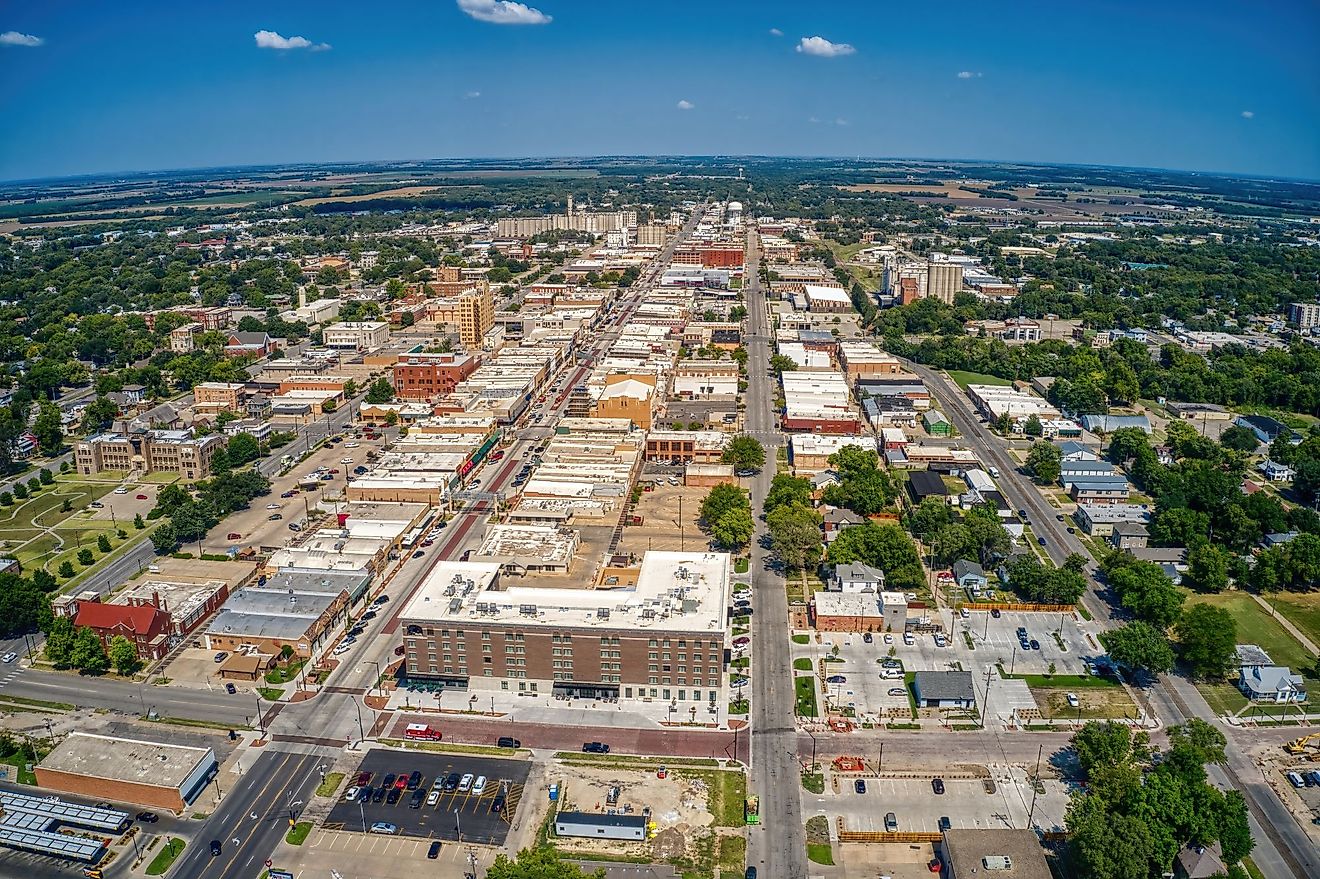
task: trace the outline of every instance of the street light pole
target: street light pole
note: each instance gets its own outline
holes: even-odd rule
[[[262,737],[265,738],[266,732],[264,725],[264,718],[261,707],[260,701],[260,695],[254,696],[257,710],[257,718]]]
[[[355,697],[352,701],[355,707],[359,729],[360,736],[359,741],[359,745],[365,740],[365,734],[363,726],[361,710],[361,705]]]

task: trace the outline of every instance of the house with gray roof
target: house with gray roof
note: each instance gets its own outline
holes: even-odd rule
[[[978,563],[961,559],[954,562],[952,569],[954,580],[960,588],[966,589],[970,588],[983,589],[987,587],[988,581],[986,573]]]
[[[1285,666],[1266,666],[1258,665],[1241,667],[1239,673],[1238,687],[1251,701],[1281,704],[1305,702],[1307,698],[1304,679],[1299,675],[1293,674],[1290,668]]]
[[[913,685],[914,696],[919,707],[936,708],[975,708],[976,700],[972,674],[966,671],[919,671],[914,674]]]

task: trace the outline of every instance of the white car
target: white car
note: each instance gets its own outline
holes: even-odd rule
[[[471,773],[467,773],[462,776],[458,786],[458,792],[467,792],[471,789],[474,779],[474,775]]]
[[[344,443],[344,448],[357,448],[360,444],[354,441]]]
[[[126,486],[122,486],[115,488],[113,493],[120,495],[126,494],[131,490]]]
[[[438,802],[441,791],[438,789],[433,789],[428,795],[426,799],[426,805],[433,806]]]
[[[360,793],[361,789],[356,786],[350,786],[345,792],[343,798],[344,802],[351,802],[355,800]]]
[[[478,796],[484,793],[484,791],[487,785],[487,776],[481,775],[476,778],[471,787],[471,793]]]
[[[1078,708],[1080,703],[1078,697],[1075,693],[1066,693],[1067,704],[1073,708]]]
[[[17,654],[14,652],[7,652],[0,660],[4,663],[10,663],[14,662],[17,658]]]
[[[353,464],[353,458],[349,457],[344,457],[346,458],[341,459],[341,464],[345,465],[349,465]]]
[[[269,503],[265,506],[267,510],[278,510],[282,508],[280,504],[276,503]]]

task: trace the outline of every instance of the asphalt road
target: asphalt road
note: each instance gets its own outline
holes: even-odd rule
[[[783,443],[770,411],[775,397],[768,374],[770,334],[766,300],[759,277],[759,239],[749,230],[748,256],[744,274],[748,314],[746,336],[748,382],[745,431],[767,447],[767,464],[751,481],[752,504],[757,528],[751,544],[750,564],[757,611],[753,616],[751,730],[751,787],[759,796],[763,822],[749,831],[748,865],[757,866],[760,875],[770,877],[804,877],[808,875],[800,792],[798,746],[795,722],[786,583],[761,541],[766,532],[759,512],[776,470],[775,450]]]
[[[1320,858],[1306,832],[1264,781],[1261,772],[1239,746],[1238,737],[1254,735],[1222,724],[1194,686],[1182,678],[1170,674],[1145,690],[1159,719],[1166,725],[1175,725],[1194,715],[1223,730],[1228,740],[1226,765],[1208,767],[1209,779],[1220,787],[1238,789],[1247,798],[1251,828],[1257,845],[1251,857],[1268,879],[1282,879],[1320,876]],[[1066,524],[1055,519],[1058,511],[1049,505],[978,418],[968,398],[937,372],[910,362],[906,366],[922,378],[962,437],[986,464],[996,466],[1000,472],[999,487],[1013,508],[1027,508],[1033,531],[1046,538],[1046,551],[1057,564],[1072,552],[1091,558],[1079,540],[1067,532]],[[1089,560],[1086,571],[1091,587],[1082,600],[1095,618],[1109,628],[1117,624],[1113,607],[1105,601],[1097,578],[1098,566]]]
[[[245,771],[243,782],[223,797],[220,805],[193,839],[171,875],[175,879],[232,879],[236,877],[258,877],[265,869],[265,861],[289,829],[289,811],[292,806],[295,816],[308,801],[320,779],[318,767],[324,761],[323,757],[271,751],[263,754]],[[220,841],[222,849],[220,856],[211,855],[209,845],[212,839]]]

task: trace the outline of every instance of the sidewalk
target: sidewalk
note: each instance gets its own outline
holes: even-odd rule
[[[1313,654],[1320,654],[1320,649],[1285,616],[1278,613],[1267,601],[1257,594],[1253,593],[1247,593],[1288,632],[1308,650]]]

